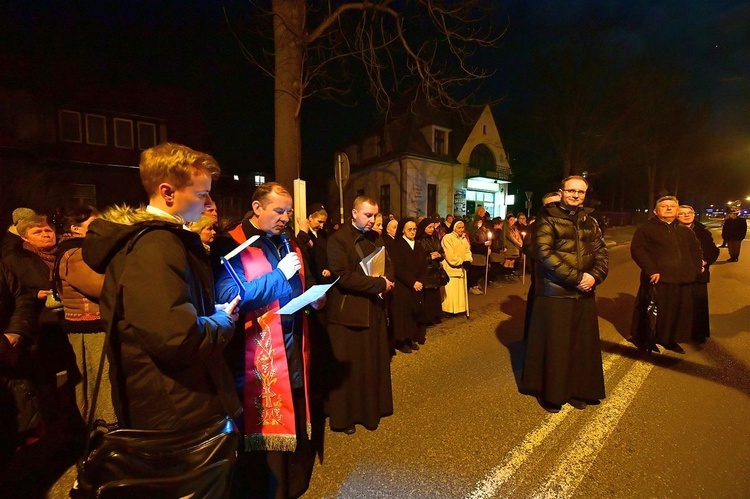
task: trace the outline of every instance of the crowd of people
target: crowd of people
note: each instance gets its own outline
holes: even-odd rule
[[[608,275],[608,256],[601,229],[584,202],[589,181],[578,175],[564,179],[559,190],[545,195],[539,217],[529,219],[522,213],[490,218],[482,205],[472,217],[439,216],[398,219],[379,212],[377,200],[363,195],[353,201],[350,218],[341,225],[331,221],[323,204],[311,204],[293,234],[293,198],[284,186],[272,182],[260,185],[252,195],[251,210],[238,221],[221,220],[209,193],[220,168],[212,156],[169,142],[142,152],[139,173],[150,204],[137,209],[128,207],[59,209],[49,217],[19,207],[3,240],[0,267],[0,376],[3,380],[0,409],[0,466],[9,461],[16,449],[52,431],[69,436],[66,442],[80,453],[88,420],[108,428],[171,430],[193,428],[215,418],[230,416],[243,436],[230,489],[232,497],[298,497],[307,489],[320,442],[312,425],[326,419],[331,430],[353,435],[359,427],[372,431],[394,411],[390,367],[393,355],[413,353],[426,343],[430,327],[461,314],[469,315],[469,296],[517,279],[528,268],[531,278],[524,332],[526,351],[520,391],[535,396],[545,411],[558,412],[565,403],[582,410],[606,397],[594,290]],[[644,352],[659,352],[659,346],[682,354],[681,342],[709,337],[707,282],[719,249],[692,209],[666,196],[657,201],[654,218],[636,230],[630,250],[642,273],[634,314],[632,341]],[[316,284],[333,284],[327,294],[290,313],[275,313]],[[737,261],[742,234],[730,224],[725,239],[732,244],[731,261]]]

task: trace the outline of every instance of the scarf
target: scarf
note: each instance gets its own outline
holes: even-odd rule
[[[57,250],[57,246],[56,246],[49,250],[44,250],[36,247],[27,241],[23,241],[23,248],[32,253],[38,256],[46,264],[49,269],[49,279],[52,279],[54,265],[55,265]]]
[[[279,308],[279,301],[275,300],[264,307],[247,313],[244,318],[245,338],[245,366],[244,401],[245,447],[246,451],[261,450],[295,451],[297,443],[294,404],[282,328],[281,316],[275,313]],[[261,249],[250,246],[240,254],[245,278],[249,281],[274,270]],[[307,433],[309,439],[311,431],[308,390],[309,368],[309,345],[306,318],[303,314],[302,356],[304,375]],[[239,245],[247,239],[240,224],[229,233]],[[299,247],[291,240],[293,248],[303,262]],[[304,289],[304,268],[299,273]]]

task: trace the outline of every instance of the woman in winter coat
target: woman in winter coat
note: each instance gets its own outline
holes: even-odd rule
[[[410,353],[414,350],[419,350],[419,344],[424,344],[425,338],[425,325],[418,319],[423,315],[424,303],[424,286],[427,276],[427,261],[420,245],[416,243],[417,222],[413,219],[407,218],[400,221],[396,232],[393,258],[395,270],[396,281],[393,292],[393,313],[395,348],[403,353]]]
[[[440,290],[442,286],[441,280],[442,268],[441,263],[444,259],[444,251],[435,233],[439,221],[434,219],[425,219],[418,224],[416,240],[427,263],[427,272],[424,284],[424,314],[421,320],[427,326],[440,323],[442,312]]]
[[[441,241],[445,256],[442,264],[444,269],[450,278],[448,284],[443,288],[442,299],[442,310],[447,313],[454,314],[468,312],[468,292],[466,268],[470,266],[472,261],[472,255],[469,242],[464,236],[465,226],[464,221],[456,219]]]
[[[510,213],[506,218],[503,228],[503,233],[505,253],[505,259],[503,264],[506,271],[506,275],[511,275],[515,266],[516,261],[520,258],[523,241],[514,216]]]
[[[678,210],[677,219],[680,223],[692,229],[701,246],[702,251],[703,267],[702,271],[698,276],[692,286],[693,310],[692,339],[700,343],[705,342],[710,335],[708,289],[710,278],[709,266],[717,260],[720,250],[715,244],[711,233],[703,224],[695,220],[695,211],[690,205],[681,205]]]
[[[70,436],[82,428],[82,421],[75,403],[75,394],[74,387],[80,379],[74,353],[61,326],[62,314],[62,304],[56,300],[52,292],[52,276],[58,250],[57,237],[52,225],[45,216],[38,215],[21,220],[17,226],[18,232],[24,241],[21,247],[5,257],[5,262],[31,296],[35,304],[35,309],[38,319],[37,341],[33,353],[34,361],[39,367],[39,390],[42,418],[48,424],[56,420],[61,421]]]
[[[88,206],[62,212],[56,222],[59,234],[58,257],[55,264],[53,284],[62,301],[64,314],[61,324],[68,337],[76,357],[76,362],[82,378],[76,386],[76,403],[82,415],[88,418],[106,334],[100,315],[99,300],[105,276],[96,272],[82,260],[82,245],[90,223],[99,217],[95,208]],[[111,396],[111,385],[109,379],[109,365],[106,358],[96,402],[95,419],[100,419],[107,423],[114,423],[116,419]]]

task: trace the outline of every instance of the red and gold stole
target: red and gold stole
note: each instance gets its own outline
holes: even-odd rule
[[[281,316],[275,313],[280,307],[278,298],[261,309],[249,312],[244,316],[245,340],[245,373],[244,396],[245,447],[248,451],[261,450],[295,451],[297,443],[294,408],[290,378],[283,336]],[[274,270],[261,249],[249,246],[240,256],[246,281],[250,281]],[[304,374],[307,438],[310,434],[310,419],[308,390],[309,370],[309,346],[307,320],[303,313],[302,357]],[[229,233],[239,245],[247,239],[240,224]],[[301,252],[295,241],[291,240],[292,247],[303,263]],[[304,290],[304,266],[299,274]]]

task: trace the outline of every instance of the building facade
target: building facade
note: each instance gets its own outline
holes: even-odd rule
[[[418,101],[406,111],[395,117],[378,132],[369,135],[362,140],[345,148],[351,167],[345,190],[344,206],[350,206],[354,197],[363,193],[378,200],[380,211],[386,214],[391,213],[398,218],[453,214],[459,216],[471,216],[481,204],[491,216],[504,216],[513,199],[508,197],[511,169],[490,106],[476,110],[468,116],[444,110],[438,110]]]

